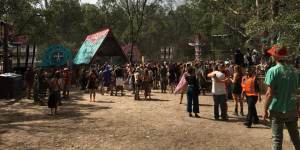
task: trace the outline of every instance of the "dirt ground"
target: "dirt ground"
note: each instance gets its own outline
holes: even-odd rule
[[[232,115],[233,106],[233,102],[229,100],[229,122],[213,121],[213,105],[211,96],[200,96],[200,114],[201,118],[190,118],[186,112],[186,96],[184,97],[183,104],[179,105],[179,99],[180,95],[168,94],[162,94],[157,91],[153,91],[152,100],[148,101],[134,101],[132,96],[128,91],[124,97],[119,96],[97,95],[95,104],[89,102],[89,95],[81,91],[75,91],[71,93],[71,99],[68,101],[63,101],[63,106],[59,107],[59,116],[48,116],[49,111],[46,106],[33,105],[32,100],[23,99],[18,101],[14,100],[0,100],[0,150],[26,150],[47,149],[52,150],[56,149],[61,150],[94,150],[145,150],[219,150],[267,150],[271,149],[271,130],[268,126],[260,124],[255,125],[250,129],[243,127],[244,117],[236,117]],[[287,132],[285,129],[284,140],[284,150],[293,149]],[[258,111],[261,115],[262,105],[258,103]]]

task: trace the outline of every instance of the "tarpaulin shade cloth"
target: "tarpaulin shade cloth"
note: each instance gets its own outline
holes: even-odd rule
[[[73,63],[78,65],[81,64],[90,64],[96,55],[97,56],[120,56],[126,60],[127,62],[127,57],[126,57],[118,43],[114,37],[110,29],[105,29],[101,31],[87,36],[85,40],[80,48],[77,53],[73,61]]]

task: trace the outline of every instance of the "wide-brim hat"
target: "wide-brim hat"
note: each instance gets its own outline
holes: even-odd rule
[[[283,47],[279,45],[273,45],[272,48],[271,48],[266,52],[272,56],[276,57],[281,58],[287,55],[288,53],[287,48],[285,47]]]

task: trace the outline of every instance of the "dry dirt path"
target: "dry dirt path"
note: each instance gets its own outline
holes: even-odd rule
[[[47,106],[41,106],[33,105],[31,100],[24,99],[19,101],[14,101],[0,100],[0,150],[26,150],[47,149],[52,150],[56,149],[61,150],[94,150],[156,150],[258,150],[267,150],[271,149],[271,131],[268,126],[261,125],[255,125],[250,129],[245,128],[242,123],[244,119],[232,116],[232,101],[228,102],[230,120],[226,122],[212,120],[213,105],[211,96],[200,96],[200,114],[201,118],[190,118],[186,112],[186,104],[179,105],[179,95],[167,94],[161,94],[156,91],[153,92],[152,101],[134,101],[130,93],[122,97],[119,96],[97,95],[97,102],[93,103],[88,102],[89,95],[81,91],[76,91],[71,93],[71,100],[67,101],[63,101],[63,105],[59,109],[59,115],[55,117],[47,115],[48,111]],[[284,149],[288,150],[293,148],[286,130],[285,132],[284,139]],[[261,113],[261,103],[258,107],[258,112]],[[186,102],[186,97],[184,97],[184,102]]]

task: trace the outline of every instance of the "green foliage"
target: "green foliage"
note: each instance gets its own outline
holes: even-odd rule
[[[15,35],[29,35],[31,43],[38,43],[39,49],[46,47],[51,44],[62,44],[73,50],[77,50],[80,46],[86,35],[96,32],[105,27],[110,27],[121,44],[131,43],[134,40],[144,55],[148,58],[155,59],[159,58],[161,47],[175,46],[176,52],[175,58],[182,59],[187,57],[193,60],[194,49],[186,44],[194,41],[194,34],[201,34],[201,42],[204,56],[211,57],[219,55],[224,56],[223,51],[241,47],[245,48],[249,47],[261,50],[266,49],[276,42],[284,43],[290,49],[295,53],[299,52],[300,24],[300,5],[298,0],[257,0],[253,1],[245,0],[234,1],[224,0],[187,0],[185,4],[177,6],[175,0],[149,0],[145,5],[143,17],[141,17],[141,8],[131,8],[131,19],[125,1],[121,0],[98,0],[97,5],[87,4],[80,4],[80,0],[4,0],[0,0],[0,19],[8,22],[14,26],[15,30]],[[271,38],[276,35],[281,37],[276,39]],[[132,34],[131,30],[136,37],[132,40]],[[43,4],[46,1],[48,5]],[[256,1],[259,2],[257,7]]]

